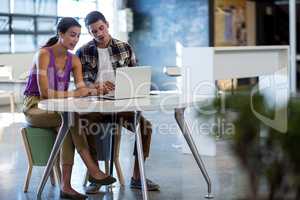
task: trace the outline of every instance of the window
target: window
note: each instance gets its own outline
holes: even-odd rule
[[[15,33],[20,32],[24,32],[33,33],[34,31],[35,26],[34,25],[34,18],[32,17],[14,17],[13,15],[12,20],[12,31]]]
[[[10,9],[10,0],[1,0],[0,13],[9,13]]]
[[[56,26],[59,16],[63,17],[68,16],[77,18],[82,26],[81,33],[81,37],[79,42],[77,48],[91,39],[85,27],[83,20],[87,13],[97,9],[97,0],[1,0],[0,13],[0,53],[15,52],[32,52],[37,50],[41,46],[52,36],[56,33]]]
[[[57,16],[57,0],[36,0],[36,14],[38,15],[42,15]]]
[[[32,52],[39,48],[46,39],[45,38],[55,34],[55,28],[57,20],[57,0],[1,0],[0,15],[0,53],[13,52]]]
[[[40,32],[55,32],[57,20],[56,18],[39,17],[37,19],[37,31]]]
[[[55,36],[53,35],[43,34],[45,35],[38,35],[37,38],[37,48],[39,48],[43,46],[48,40],[50,37]]]
[[[0,52],[4,52],[7,53],[11,51],[10,44],[10,35],[8,34],[0,34]]]
[[[34,1],[35,0],[13,0],[13,13],[22,14],[35,14]]]
[[[9,17],[7,16],[0,16],[0,31],[3,32],[9,31]]]
[[[13,38],[14,40],[13,45],[14,43],[13,49],[14,47],[14,52],[31,52],[35,51],[35,39],[34,35],[29,34],[25,35],[19,34],[15,34]]]

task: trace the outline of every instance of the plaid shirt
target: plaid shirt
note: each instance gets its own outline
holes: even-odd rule
[[[80,59],[83,69],[83,78],[86,84],[90,84],[95,82],[97,77],[99,60],[96,42],[97,41],[93,40],[84,45],[76,51],[76,54]],[[123,67],[131,67],[136,65],[136,61],[134,53],[132,49],[129,44],[116,39],[112,38],[108,46],[108,50],[110,55],[110,60],[112,64],[113,69],[116,70],[116,68]]]

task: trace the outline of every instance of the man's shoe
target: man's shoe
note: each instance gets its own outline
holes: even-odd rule
[[[77,200],[84,200],[88,198],[88,196],[78,193],[79,194],[72,194],[61,191],[60,192],[60,198],[63,198]]]
[[[100,184],[92,183],[90,183],[86,188],[85,186],[85,190],[86,194],[94,194],[98,193],[101,186]]]
[[[115,182],[116,182],[116,179],[115,178],[111,176],[107,176],[106,178],[102,179],[97,179],[91,176],[89,176],[89,182],[98,184],[103,185],[110,185]]]
[[[149,191],[158,191],[160,190],[160,186],[152,181],[148,179],[146,179],[147,189]],[[140,179],[136,180],[132,178],[131,179],[130,187],[133,189],[140,189],[141,191],[142,187],[141,181]]]

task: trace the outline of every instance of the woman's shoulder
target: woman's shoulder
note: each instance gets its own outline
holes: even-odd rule
[[[48,49],[44,48],[40,48],[36,53],[34,57],[34,62],[35,64],[40,63],[44,63],[44,65],[47,65],[50,61],[50,54]]]
[[[40,57],[40,56],[44,57],[45,56],[49,57],[50,54],[48,49],[46,48],[40,48],[37,52],[36,54]]]

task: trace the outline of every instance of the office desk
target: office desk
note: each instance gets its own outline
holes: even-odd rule
[[[224,47],[186,47],[178,42],[176,44],[176,55],[177,53],[176,64],[178,67],[176,75],[182,75],[177,78],[177,88],[184,94],[191,94],[214,95],[218,89],[215,83],[218,80],[241,78],[259,77],[258,88],[262,91],[265,89],[271,89],[275,91],[282,91],[281,88],[286,86],[285,94],[288,93],[292,85],[292,80],[289,75],[289,46],[246,46]],[[194,134],[194,138],[197,147],[201,148],[201,152],[205,155],[216,155],[216,145],[213,139],[204,135]],[[194,120],[192,115],[190,120]],[[183,149],[186,149],[184,144]]]
[[[183,134],[204,177],[207,184],[208,190],[207,198],[212,198],[211,191],[211,182],[204,165],[198,152],[184,118],[184,111],[186,107],[197,105],[201,102],[207,99],[193,98],[186,96],[180,96],[177,94],[162,94],[160,95],[155,95],[145,98],[141,98],[111,101],[107,100],[98,100],[94,98],[79,98],[57,99],[50,99],[41,101],[37,106],[41,109],[51,111],[57,111],[61,113],[62,123],[43,175],[38,191],[38,197],[40,197],[53,165],[67,132],[72,125],[73,113],[81,113],[98,112],[105,113],[126,112],[131,111],[135,112],[135,121],[136,127],[135,127],[137,151],[138,155],[138,160],[141,177],[143,192],[143,199],[148,199],[147,185],[145,183],[145,173],[143,161],[143,155],[139,119],[140,121],[141,112],[150,111],[166,111],[175,110],[175,118]]]

